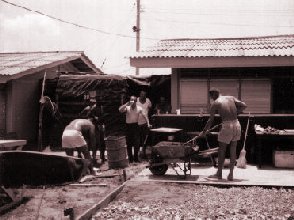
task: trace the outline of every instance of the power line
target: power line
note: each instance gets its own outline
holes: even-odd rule
[[[128,24],[129,21],[131,17],[131,13],[132,13],[134,9],[136,4],[134,3],[130,11],[129,10],[130,16],[127,16],[127,18],[124,23],[123,21],[120,26],[119,24],[119,27],[122,27],[118,30],[121,31],[123,29],[126,24]],[[106,55],[103,62],[101,66],[102,69],[104,65],[110,54],[114,49],[114,46],[109,47],[112,48],[106,52]],[[118,39],[116,38],[112,41],[112,45],[115,45],[116,44]]]
[[[284,28],[294,27],[293,25],[271,25],[259,24],[261,25],[255,24],[242,24],[238,23],[238,24],[222,22],[208,22],[190,21],[186,21],[172,20],[164,19],[153,17],[151,18],[145,18],[146,21],[146,19],[151,20],[155,20],[161,22],[179,23],[190,24],[211,24],[215,25],[232,26],[242,26],[255,27],[259,27],[261,26],[266,27],[264,26],[271,27],[286,27]]]
[[[248,12],[232,11],[225,13],[227,12],[218,12],[214,13],[208,12],[197,12],[199,13],[191,12],[182,12],[170,11],[164,10],[166,11],[156,10],[145,10],[144,13],[149,13],[156,14],[160,13],[161,14],[167,14],[176,15],[174,14],[181,15],[188,15],[207,16],[231,16],[232,14],[236,14],[240,15],[241,14],[246,15],[250,15],[252,16],[254,14],[258,15],[262,15],[281,16],[292,16],[294,13],[294,11],[291,11],[287,13],[280,12],[276,13],[270,12],[271,13],[257,12]]]
[[[125,38],[135,38],[137,37],[123,34],[113,33],[98,29],[82,25],[72,22],[67,21],[60,18],[55,17],[44,13],[40,11],[34,10],[27,7],[16,4],[5,0],[0,0],[1,1],[7,4],[23,9],[27,11],[36,13],[40,15],[45,16],[49,18],[57,21],[75,26],[79,28],[81,28],[97,32],[103,34],[110,35],[114,35]],[[143,39],[150,40],[160,40],[160,39],[144,37]]]
[[[246,9],[242,9],[234,10],[226,8],[219,8],[217,14],[221,14],[225,13],[225,11],[230,14],[232,13],[236,13],[241,14],[239,13],[248,14],[256,13],[260,14],[262,13],[266,14],[268,13],[270,14],[275,13],[273,14],[280,13],[278,14],[282,13],[283,14],[288,13],[291,15],[292,15],[294,11],[294,7],[293,9],[283,9],[279,10],[275,9]],[[144,7],[144,12],[156,12],[161,13],[180,14],[193,15],[191,14],[199,15],[197,14],[210,15],[208,14],[217,15],[214,13],[205,13],[202,9],[199,13],[195,13],[195,8],[183,9],[178,8],[176,9],[166,9],[148,7]],[[215,12],[215,11],[210,9],[208,10],[204,10],[206,11]],[[192,11],[193,13],[190,12]]]

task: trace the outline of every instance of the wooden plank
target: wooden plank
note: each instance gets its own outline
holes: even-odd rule
[[[15,150],[22,150],[22,147],[27,144],[27,141],[25,140],[0,140],[0,151],[4,151]]]
[[[19,199],[10,203],[4,205],[0,207],[0,214],[2,214],[14,208],[15,207],[20,205],[24,200],[24,198],[20,198],[22,199]]]
[[[86,220],[91,219],[92,216],[100,209],[107,206],[110,202],[114,200],[118,194],[122,191],[124,187],[126,182],[120,186],[117,187],[114,191],[110,193],[102,199],[99,203],[94,205],[89,209],[87,210],[82,214],[75,219],[82,220]]]
[[[71,184],[68,186],[74,186],[89,187],[97,186],[106,187],[110,185],[105,184],[101,184],[87,183],[81,183],[79,184]]]

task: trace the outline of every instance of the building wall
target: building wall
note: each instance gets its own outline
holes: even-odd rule
[[[6,92],[5,90],[0,88],[0,137],[3,137],[6,132],[6,124],[5,120],[6,114]]]
[[[189,68],[177,69],[173,69],[172,76],[172,92],[172,105],[173,113],[175,113],[175,109],[182,108],[180,112],[190,114],[203,112],[205,113],[209,112],[210,102],[208,95],[208,91],[210,87],[218,87],[223,95],[233,95],[249,104],[246,110],[248,112],[261,114],[262,113],[294,113],[294,107],[292,107],[294,102],[293,98],[289,98],[292,94],[294,90],[294,67],[263,67],[261,68],[227,68],[205,69],[195,69]],[[287,105],[280,105],[283,103],[292,103]]]
[[[40,71],[21,78],[13,80],[7,83],[6,94],[6,132],[15,132],[18,139],[25,139],[28,141],[28,145],[32,145],[36,146],[38,138],[39,106],[40,108],[39,100],[41,96],[41,83],[44,76],[45,71]],[[57,77],[59,71],[76,71],[76,68],[70,68],[70,65],[63,65],[63,66],[51,68],[46,70],[46,79],[52,79]]]

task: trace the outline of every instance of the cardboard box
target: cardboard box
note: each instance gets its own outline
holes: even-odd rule
[[[275,167],[286,168],[294,168],[294,151],[274,151],[273,156],[274,165]]]

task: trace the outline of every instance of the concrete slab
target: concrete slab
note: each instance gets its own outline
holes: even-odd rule
[[[229,169],[225,168],[223,171],[223,179],[221,180],[210,178],[208,176],[216,173],[216,168],[209,166],[201,166],[192,164],[191,175],[187,175],[187,179],[183,179],[182,176],[177,175],[175,171],[170,166],[165,175],[161,176],[156,176],[151,173],[147,168],[138,174],[133,180],[136,181],[149,181],[172,182],[178,182],[200,184],[214,185],[243,186],[260,186],[287,187],[294,187],[294,169],[280,169],[269,166],[265,166],[260,168],[254,165],[247,165],[246,169],[243,169],[235,167],[234,172],[234,181],[227,181],[226,178],[229,173]],[[183,175],[183,171],[177,168],[178,173]]]
[[[168,170],[164,176],[155,176],[146,168],[135,177],[131,180],[138,181],[149,181],[172,182],[178,182],[200,184],[214,185],[243,186],[264,186],[271,187],[269,186],[278,187],[294,187],[294,169],[278,168],[268,165],[269,166],[264,165],[260,168],[256,165],[247,164],[246,169],[243,169],[235,167],[234,172],[234,181],[227,181],[226,178],[230,170],[226,168],[223,171],[223,179],[221,180],[214,179],[208,178],[208,176],[216,173],[216,169],[212,166],[205,166],[197,164],[192,163],[191,175],[187,175],[187,179],[183,179],[180,175],[179,177],[174,170],[169,166]],[[65,155],[65,152],[46,152],[49,154],[58,154]],[[183,170],[177,169],[179,174],[183,174]],[[96,157],[99,158],[99,155]]]

